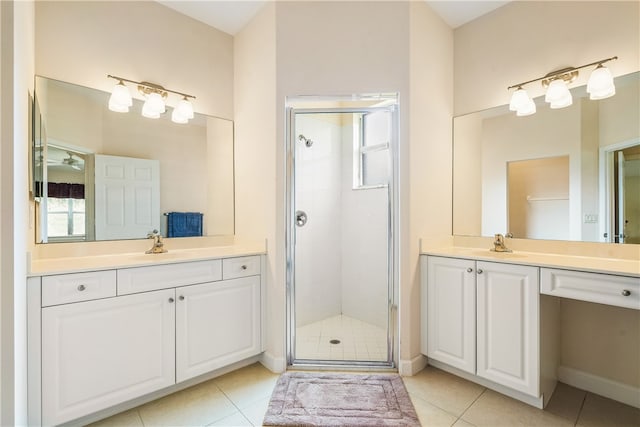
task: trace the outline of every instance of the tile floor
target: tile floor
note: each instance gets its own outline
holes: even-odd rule
[[[387,334],[385,329],[344,315],[339,315],[296,328],[296,359],[335,360],[378,361],[387,361]],[[339,340],[340,344],[331,344],[330,340]]]
[[[453,426],[457,427],[482,426],[582,426],[587,427],[640,426],[640,410],[560,383],[546,410],[540,410],[430,366],[414,376],[403,378],[417,413],[423,426]],[[93,424],[90,427],[129,426],[260,426],[272,392],[278,377],[259,364],[255,364],[181,391]]]

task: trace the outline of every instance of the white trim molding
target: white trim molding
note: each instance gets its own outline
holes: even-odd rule
[[[564,366],[559,366],[558,371],[559,381],[577,388],[591,392],[623,403],[640,409],[640,388],[635,387],[586,372]]]
[[[427,358],[420,354],[409,360],[404,359],[400,359],[398,369],[399,374],[402,376],[412,376],[416,374],[426,367],[427,363]]]
[[[264,352],[260,360],[260,363],[272,372],[276,373],[280,373],[285,372],[286,368],[286,361],[284,357],[276,357],[268,352]]]

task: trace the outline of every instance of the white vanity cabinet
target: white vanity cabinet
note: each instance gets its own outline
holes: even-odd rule
[[[477,375],[523,393],[536,397],[540,396],[539,379],[539,268],[528,266],[477,261],[476,265],[477,279]]]
[[[176,381],[179,382],[219,368],[254,355],[261,351],[260,290],[260,276],[249,277],[184,287],[176,289],[177,300],[176,313]]]
[[[540,397],[539,380],[539,334],[538,268],[527,266],[432,256],[422,256],[423,351],[429,358],[536,398]]]
[[[45,425],[56,425],[174,384],[175,380],[175,328],[174,289],[47,307],[42,310],[42,417]]]
[[[254,256],[188,262],[36,277],[28,280],[29,314],[29,425],[57,425],[69,422],[75,423],[87,416],[103,410],[201,376],[262,353],[262,324],[264,293],[261,271],[264,257]],[[229,266],[233,278],[225,280],[222,272],[224,264]]]
[[[475,262],[470,260],[436,257],[422,257],[422,272],[427,274],[427,278],[423,282],[422,292],[423,302],[423,327],[422,352],[432,359],[437,360],[472,374],[476,373],[476,285]]]

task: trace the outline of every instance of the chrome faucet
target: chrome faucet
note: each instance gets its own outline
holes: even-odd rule
[[[147,254],[153,254],[164,253],[168,252],[163,246],[163,242],[161,234],[156,230],[154,230],[146,236],[146,237],[154,240],[153,247],[145,252]]]
[[[504,243],[504,238],[502,234],[495,234],[494,237],[494,248],[491,249],[491,251],[500,252],[512,252],[512,250],[506,247]]]

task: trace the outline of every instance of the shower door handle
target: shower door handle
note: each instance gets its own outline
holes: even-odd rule
[[[307,214],[303,211],[298,210],[295,213],[296,226],[300,227],[304,226],[307,222],[308,218],[307,219]]]

